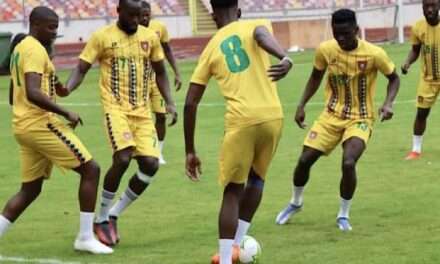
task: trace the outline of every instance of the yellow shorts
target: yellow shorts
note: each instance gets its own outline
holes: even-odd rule
[[[71,129],[60,121],[55,121],[44,126],[32,128],[32,131],[16,133],[14,135],[20,146],[21,172],[23,183],[34,181],[42,177],[49,178],[52,170],[53,164],[62,168],[69,169],[74,169],[87,162],[93,159],[91,155]]]
[[[421,79],[418,86],[417,95],[417,102],[416,107],[421,108],[427,109],[432,107],[435,103],[439,94],[440,88],[440,83],[434,83],[426,82],[422,77]]]
[[[161,113],[165,114],[166,112],[166,107],[165,102],[161,95],[159,90],[156,84],[155,83],[150,86],[151,87],[150,94],[150,101],[151,109],[153,113]]]
[[[352,120],[344,120],[325,111],[314,124],[305,139],[304,145],[320,151],[327,155],[331,153],[334,148],[341,142],[344,142],[352,137],[356,137],[362,139],[366,146],[371,136],[374,121],[370,119]]]
[[[156,130],[151,118],[147,117],[131,116],[121,112],[116,111],[105,113],[105,124],[108,135],[108,137],[114,152],[120,151],[129,147],[135,147],[134,156],[142,156],[159,157],[160,152],[159,150]]]
[[[241,184],[246,183],[251,168],[264,180],[270,163],[275,153],[281,134],[283,123],[282,119],[270,121],[248,127],[231,129],[225,133],[221,148],[220,159],[220,170],[219,181],[222,186],[232,183]]]

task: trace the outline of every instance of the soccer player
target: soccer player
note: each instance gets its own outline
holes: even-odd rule
[[[158,36],[166,58],[173,70],[175,75],[175,81],[176,91],[180,90],[182,84],[180,74],[171,48],[169,44],[169,37],[167,29],[164,24],[157,20],[151,19],[151,7],[149,3],[145,1],[141,2],[142,7],[140,24],[153,30]],[[163,149],[166,132],[166,110],[164,101],[157,87],[155,80],[154,72],[151,70],[150,83],[150,105],[152,110],[155,114],[156,119],[155,124],[158,136],[160,152],[159,161],[160,164],[167,164],[163,156]]]
[[[19,192],[9,200],[0,216],[0,238],[10,226],[39,195],[42,189],[44,179],[49,178],[54,164],[60,167],[73,170],[81,176],[79,191],[80,217],[80,230],[74,244],[75,250],[86,251],[97,254],[111,254],[113,250],[96,240],[93,233],[93,225],[94,213],[100,169],[87,150],[71,130],[82,122],[78,114],[69,111],[55,103],[55,69],[45,48],[51,44],[56,38],[59,20],[57,14],[51,9],[44,7],[35,7],[30,14],[30,33],[14,49],[11,58],[11,70],[14,88],[13,123],[14,135],[20,146],[22,184]],[[70,128],[61,121],[56,115],[64,117],[69,123]]]
[[[126,208],[142,194],[151,183],[159,167],[158,157],[159,153],[157,134],[152,119],[148,100],[149,86],[149,64],[154,69],[159,90],[166,103],[167,112],[172,115],[171,126],[177,122],[177,115],[175,105],[170,95],[168,80],[164,64],[164,57],[159,39],[154,31],[144,27],[138,27],[141,8],[139,0],[120,0],[118,6],[118,21],[95,32],[90,39],[81,54],[79,63],[72,73],[66,86],[65,96],[79,86],[94,62],[98,61],[100,65],[100,80],[101,96],[105,117],[105,122],[109,140],[113,150],[113,162],[105,177],[101,201],[101,208],[96,220],[95,231],[100,241],[108,245],[115,245],[119,240],[116,223],[119,216]],[[137,160],[139,169],[130,180],[127,188],[120,199],[112,207],[112,201],[119,186],[121,178],[127,169],[133,157]]]
[[[438,0],[423,0],[422,5],[425,18],[417,22],[412,28],[412,33],[411,38],[412,48],[409,53],[408,57],[402,67],[402,73],[406,75],[410,67],[419,57],[420,53],[422,54],[422,63],[419,86],[417,92],[417,112],[413,129],[413,142],[412,151],[406,156],[406,160],[412,160],[417,159],[421,156],[423,135],[426,128],[427,119],[430,113],[432,107],[435,103],[439,94],[440,88],[440,68],[439,64],[440,34],[439,16],[440,4]]]
[[[226,101],[225,132],[220,155],[220,173],[219,180],[224,189],[223,200],[219,216],[219,255],[214,255],[210,263],[232,264],[238,261],[238,246],[249,228],[252,219],[261,201],[267,170],[276,150],[281,135],[283,114],[275,82],[285,77],[293,65],[291,60],[272,35],[272,28],[269,20],[254,20],[238,21],[241,15],[237,0],[210,0],[213,11],[213,17],[219,30],[212,38],[204,50],[192,77],[186,100],[184,114],[184,122],[186,153],[186,173],[192,181],[198,181],[201,173],[201,163],[194,145],[194,135],[197,109],[210,78],[214,77],[218,82],[222,93]],[[278,64],[271,66],[268,53],[281,60]]]
[[[388,87],[385,101],[380,109],[380,121],[390,120],[393,115],[393,103],[398,91],[400,82],[394,65],[383,49],[358,38],[358,27],[355,12],[348,9],[340,9],[332,14],[332,28],[334,39],[322,43],[316,51],[314,67],[296,112],[295,120],[300,128],[305,128],[305,108],[307,103],[319,88],[326,71],[328,71],[326,89],[326,108],[310,130],[304,141],[304,147],[294,172],[292,198],[286,208],[279,213],[276,219],[276,223],[281,225],[286,223],[292,215],[300,211],[303,206],[303,194],[305,186],[309,179],[310,169],[322,155],[329,155],[341,141],[343,150],[342,169],[342,178],[340,184],[340,208],[337,218],[337,226],[344,231],[350,231],[352,228],[349,222],[349,212],[357,182],[356,169],[357,162],[365,150],[373,129],[373,124],[375,120],[374,96],[376,87],[376,81],[378,70],[388,78]]]

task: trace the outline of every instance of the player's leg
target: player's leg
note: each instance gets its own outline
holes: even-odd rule
[[[163,152],[164,142],[166,134],[166,114],[162,113],[156,113],[156,116],[155,125],[158,137],[159,143],[160,154],[159,161],[161,165],[167,164],[163,156]]]
[[[100,169],[98,164],[94,160],[90,160],[87,162],[83,163],[78,167],[74,169],[81,177],[79,189],[80,220],[80,229],[76,240],[74,246],[76,250],[85,251],[97,254],[110,254],[114,251],[95,239],[93,227],[94,227],[94,217],[95,207],[99,182]]]
[[[437,99],[438,95],[439,89],[438,85],[434,85],[426,82],[422,79],[420,82],[417,92],[417,112],[416,117],[414,122],[413,133],[413,140],[412,149],[410,153],[406,156],[405,160],[412,160],[417,159],[421,156],[422,147],[423,135],[426,129],[427,121],[431,109],[434,105]]]
[[[144,192],[151,183],[155,174],[159,168],[159,162],[156,157],[140,156],[136,158],[139,166],[139,170],[134,174],[130,180],[127,188],[121,196],[120,198],[114,205],[109,212],[109,219],[112,235],[115,239],[116,244],[120,241],[120,237],[117,226],[117,221],[122,212],[126,210],[133,202],[137,200],[140,195]]]
[[[43,181],[44,177],[42,176],[30,182],[22,183],[21,188],[7,203],[4,208],[0,217],[0,238],[24,211],[39,195],[42,189]]]
[[[220,183],[224,188],[222,204],[219,214],[219,255],[212,256],[211,263],[235,263],[238,259],[237,250],[233,250],[234,241],[239,221],[240,207],[241,200],[243,196],[245,184],[252,166],[254,157],[256,137],[255,126],[250,127],[230,129],[225,133],[220,153]],[[235,147],[240,143],[240,148]]]
[[[136,159],[139,167],[138,171],[132,176],[126,189],[119,200],[113,205],[109,212],[110,226],[114,238],[116,238],[115,242],[119,242],[119,234],[117,228],[117,220],[121,213],[135,201],[148,187],[159,168],[159,160],[158,162],[159,152],[157,134],[152,120],[148,118],[138,117],[130,117],[129,123],[132,128],[135,148],[133,155]]]
[[[304,141],[304,147],[301,155],[294,170],[293,177],[293,187],[291,199],[287,206],[277,215],[276,222],[277,224],[282,225],[287,223],[291,216],[300,211],[303,205],[303,196],[305,188],[310,176],[310,170],[315,163],[322,155],[330,153],[340,141],[342,137],[343,128],[341,126],[341,121],[337,118],[328,113],[324,112],[314,124],[308,133]]]
[[[356,137],[352,137],[343,142],[343,150],[342,173],[342,178],[340,184],[340,194],[341,198],[340,207],[337,217],[337,221],[339,229],[343,231],[350,231],[352,228],[349,222],[349,213],[352,201],[356,188],[357,181],[356,168],[356,164],[359,159],[363,153],[366,147],[366,143],[363,139]]]
[[[427,119],[430,113],[431,109],[432,108],[417,108],[417,112],[416,117],[414,122],[413,133],[413,139],[412,150],[408,155],[406,158],[407,160],[411,160],[419,158],[421,153],[422,149],[423,136],[426,129]]]

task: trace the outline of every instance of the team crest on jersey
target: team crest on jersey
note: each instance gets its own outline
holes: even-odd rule
[[[119,43],[115,42],[112,42],[111,47],[114,48],[112,49],[117,48],[117,44]]]
[[[123,135],[124,139],[127,140],[127,141],[132,139],[132,133],[130,132],[124,132]]]
[[[150,44],[146,41],[142,42],[141,43],[141,47],[144,51],[148,51],[149,45]]]
[[[309,135],[309,139],[312,140],[316,139],[318,135],[318,133],[314,131],[311,131]]]
[[[334,58],[330,60],[329,65],[336,65],[337,64],[337,60],[338,59]]]
[[[157,36],[160,38],[160,32],[158,31],[156,31]]]
[[[358,67],[363,73],[367,68],[368,62],[366,61],[359,61],[356,63],[358,63]]]

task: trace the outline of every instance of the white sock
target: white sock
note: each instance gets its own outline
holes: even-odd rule
[[[108,220],[109,211],[111,207],[112,201],[114,199],[115,195],[115,193],[104,190],[103,191],[101,197],[101,205],[99,213],[96,220],[97,223],[101,223]]]
[[[130,187],[127,187],[126,191],[124,192],[119,200],[110,210],[109,215],[119,217],[120,214],[134,201],[138,198],[138,195],[131,190]]]
[[[337,218],[349,218],[349,211],[351,206],[352,200],[346,200],[342,198],[341,197],[340,208]]]
[[[159,141],[159,145],[160,151],[161,156],[163,156],[163,153],[164,141]]]
[[[9,228],[12,224],[9,220],[2,215],[0,215],[0,236],[1,238],[4,234]]]
[[[94,213],[92,212],[80,212],[80,231],[79,229],[78,239],[82,240],[83,241],[88,240],[92,238],[94,238],[93,229]]]
[[[302,206],[303,202],[303,198],[304,188],[305,190],[304,186],[301,187],[293,186],[293,190],[292,197],[290,203],[297,206]]]
[[[219,242],[219,250],[220,260],[220,264],[232,264],[232,256],[233,250],[232,245],[233,247],[234,240],[230,239],[220,239]]]
[[[240,245],[243,239],[243,238],[247,233],[250,227],[251,223],[247,222],[243,220],[239,219],[237,228],[234,240],[234,245]]]
[[[412,151],[414,152],[421,153],[422,148],[423,136],[419,136],[415,135],[413,137],[413,147]]]

